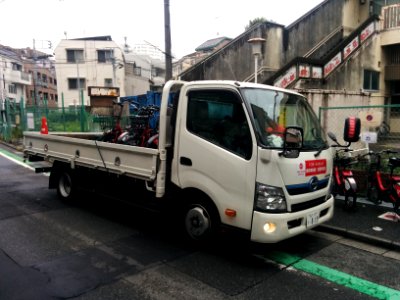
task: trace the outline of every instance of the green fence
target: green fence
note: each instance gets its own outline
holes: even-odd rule
[[[47,121],[49,131],[84,132],[101,131],[112,127],[115,123],[113,116],[98,116],[90,114],[84,106],[67,107],[57,108],[51,108],[46,105],[40,106],[32,106],[24,107],[24,101],[17,102],[12,100],[7,99],[1,102],[0,127],[0,139],[7,142],[16,142],[22,138],[23,131],[41,131],[42,119],[44,116]]]
[[[23,131],[40,131],[42,124],[42,117],[46,118],[49,131],[56,132],[62,131],[65,132],[101,132],[113,128],[117,119],[110,115],[105,115],[91,114],[88,107],[82,106],[75,106],[56,108],[48,107],[45,100],[41,106],[32,106],[24,107],[24,102],[22,98],[18,103],[13,100],[7,99],[0,102],[1,111],[0,118],[0,140],[13,143],[21,143]],[[120,123],[123,128],[130,124],[130,116],[121,117]]]
[[[377,151],[387,148],[397,148],[400,152],[400,105],[376,105],[372,106],[357,106],[335,107],[319,107],[319,118],[323,127],[326,132],[333,132],[341,141],[343,134],[345,119],[350,116],[360,117],[361,121],[361,141],[351,146],[355,149],[368,148],[372,150]]]

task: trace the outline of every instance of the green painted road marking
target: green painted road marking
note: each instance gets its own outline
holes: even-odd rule
[[[286,266],[290,266],[294,268],[316,276],[318,276],[327,280],[347,287],[376,298],[381,299],[389,299],[391,300],[400,299],[400,291],[377,284],[351,275],[307,260],[297,256],[281,252],[273,252],[267,255],[267,257],[275,262]]]
[[[0,155],[1,155],[14,162],[17,164],[29,169],[34,170],[34,168],[24,161],[23,157],[22,157],[11,152],[0,148]]]
[[[15,154],[11,152],[0,148],[0,153],[1,153],[6,156],[12,158],[21,162],[23,162],[23,158],[22,157]]]

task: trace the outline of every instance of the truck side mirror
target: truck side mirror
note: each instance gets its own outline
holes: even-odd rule
[[[287,158],[297,158],[303,145],[303,132],[302,128],[298,127],[291,126],[286,128],[284,132],[284,139],[283,150],[280,154]]]
[[[345,121],[344,131],[343,138],[345,141],[349,143],[356,142],[359,140],[360,134],[361,123],[359,118],[355,117],[347,117]]]

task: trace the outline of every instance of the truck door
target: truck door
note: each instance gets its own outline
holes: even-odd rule
[[[192,187],[202,190],[213,200],[219,211],[222,223],[228,224],[243,228],[250,229],[253,205],[256,171],[256,146],[254,134],[250,128],[248,118],[242,101],[238,93],[232,90],[212,89],[208,90],[193,90],[186,94],[187,101],[181,101],[180,109],[187,113],[181,113],[178,141],[175,154],[177,173],[177,180],[182,188]],[[236,217],[229,217],[225,215],[225,209],[234,209],[237,213]]]

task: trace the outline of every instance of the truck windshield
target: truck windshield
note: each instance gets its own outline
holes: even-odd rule
[[[318,119],[312,108],[308,103],[305,98],[299,95],[266,89],[248,88],[241,89],[243,97],[251,109],[251,113],[255,122],[255,129],[258,134],[261,146],[269,148],[283,148],[283,134],[286,126],[297,126],[303,128],[303,150],[318,150],[328,146],[326,140],[325,135],[321,127]]]

